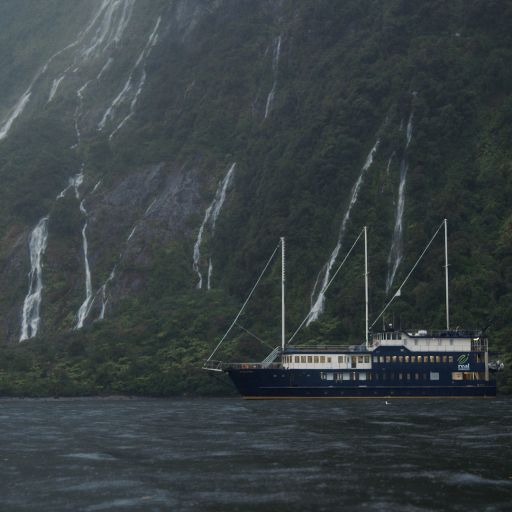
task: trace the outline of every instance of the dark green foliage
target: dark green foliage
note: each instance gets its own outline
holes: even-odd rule
[[[288,238],[288,334],[292,334],[308,310],[314,281],[335,245],[351,191],[367,155],[378,137],[381,141],[374,163],[366,176],[348,226],[339,261],[364,225],[369,226],[371,315],[374,319],[388,299],[384,292],[407,119],[414,112],[413,138],[407,152],[408,170],[405,210],[405,257],[394,285],[399,283],[444,217],[449,218],[452,326],[489,327],[492,348],[508,365],[501,381],[503,391],[512,392],[512,270],[512,70],[512,3],[479,0],[431,1],[376,0],[259,2],[230,0],[202,17],[188,36],[171,24],[147,61],[147,83],[135,115],[110,143],[105,134],[96,132],[95,117],[117,93],[118,81],[107,82],[104,90],[93,84],[85,103],[85,124],[90,123],[79,155],[69,149],[74,142],[72,119],[76,91],[70,86],[67,96],[20,123],[0,148],[0,257],[7,259],[15,234],[33,226],[41,216],[51,211],[49,255],[59,253],[70,281],[47,261],[43,337],[25,344],[0,348],[0,393],[20,395],[122,393],[162,395],[190,393],[223,393],[228,387],[200,372],[200,366],[230,322],[281,236]],[[79,164],[77,156],[85,158],[88,187],[101,177],[106,188],[136,171],[159,162],[197,162],[203,181],[204,205],[208,204],[218,181],[231,162],[237,161],[236,177],[213,237],[205,239],[215,267],[214,291],[196,292],[191,264],[193,242],[203,213],[188,218],[188,236],[143,249],[151,255],[146,266],[120,266],[120,274],[141,278],[145,286],[125,299],[105,322],[97,322],[80,332],[69,332],[81,299],[82,275],[76,276],[81,220],[73,195],[55,205],[54,199]],[[328,293],[326,311],[319,321],[298,336],[298,341],[360,343],[364,338],[364,298],[361,246]],[[409,327],[441,328],[444,324],[443,250],[439,238],[384,319]],[[279,340],[279,267],[275,262],[239,323],[274,348]],[[122,83],[158,12],[170,19],[177,5],[155,1],[141,6],[131,37],[117,52],[113,75]],[[39,39],[46,43],[30,52],[18,42],[0,54],[0,64],[19,55],[19,80],[6,75],[0,82],[11,95],[20,88],[33,65],[54,49],[45,30],[26,43],[31,49]],[[219,356],[224,359],[263,358],[268,349],[237,326]],[[273,83],[271,56],[274,38],[283,35],[274,109],[264,120],[266,97]],[[105,249],[104,263],[97,273],[108,276],[116,250]],[[47,1],[45,6],[55,9],[58,3]],[[78,6],[76,16],[86,16]]]

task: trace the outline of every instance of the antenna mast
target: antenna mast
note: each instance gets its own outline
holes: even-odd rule
[[[282,301],[281,308],[281,315],[282,319],[281,323],[282,351],[284,352],[286,343],[285,336],[285,238],[281,237],[281,246],[282,268],[281,293],[282,298],[281,303]]]
[[[365,261],[365,336],[366,346],[368,349],[369,335],[369,325],[368,302],[368,262],[367,239],[367,228],[368,227],[364,226],[364,239]]]
[[[445,255],[445,276],[446,298],[446,326],[447,330],[450,330],[449,305],[449,273],[448,269],[449,265],[448,260],[448,233],[447,220],[445,217],[444,221]]]

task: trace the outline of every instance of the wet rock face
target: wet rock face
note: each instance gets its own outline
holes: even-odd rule
[[[170,243],[187,246],[191,244],[195,227],[189,218],[199,216],[204,206],[199,193],[199,171],[197,167],[186,165],[179,166],[162,162],[139,170],[108,184],[84,184],[83,196],[87,210],[90,267],[94,299],[85,324],[99,319],[103,306],[108,313],[124,298],[144,291],[153,265],[155,250]],[[80,240],[80,233],[85,219],[78,215],[78,201],[72,193],[57,202],[50,218],[48,248],[43,260],[43,287],[41,332],[48,333],[74,328],[77,311],[83,299],[83,265]],[[3,254],[0,275],[0,285],[7,293],[1,295],[11,301],[1,307],[5,312],[0,321],[0,339],[4,342],[17,342],[19,338],[21,312],[30,268],[27,248],[29,232],[13,227],[2,239]]]
[[[121,299],[144,291],[153,265],[156,248],[165,247],[168,243],[187,244],[192,235],[189,219],[197,214],[203,206],[199,194],[199,174],[197,170],[186,165],[180,167],[165,163],[160,163],[134,173],[122,179],[100,193],[100,184],[96,193],[87,200],[89,216],[90,261],[95,299],[87,319],[88,323],[98,318],[105,301],[108,298],[107,311],[111,310]]]

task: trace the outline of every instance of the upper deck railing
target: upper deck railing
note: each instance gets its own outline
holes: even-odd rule
[[[475,329],[459,330],[440,330],[418,329],[409,329],[405,330],[372,332],[372,338],[385,339],[398,339],[392,335],[396,336],[405,334],[407,336],[413,338],[446,338],[450,339],[463,338],[477,338],[481,336],[482,332],[483,331]],[[391,336],[391,338],[387,338],[387,336]],[[381,338],[377,337],[381,336]]]

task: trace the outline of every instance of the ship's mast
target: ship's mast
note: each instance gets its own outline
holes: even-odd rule
[[[368,302],[368,262],[367,239],[367,228],[368,227],[364,226],[364,238],[365,260],[365,319],[365,336],[366,346],[368,349],[369,335],[369,325]]]
[[[448,331],[450,329],[449,306],[449,286],[448,282],[449,278],[448,273],[448,265],[449,267],[448,258],[448,236],[447,219],[444,219],[444,227],[445,249],[445,277],[446,299],[446,327]]]
[[[281,246],[282,268],[281,293],[281,323],[282,351],[284,352],[286,343],[285,336],[285,238],[281,237]]]

